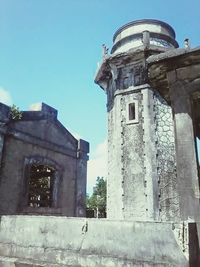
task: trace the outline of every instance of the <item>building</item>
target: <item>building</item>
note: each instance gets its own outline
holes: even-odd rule
[[[55,216],[0,216],[0,266],[4,267],[69,266],[92,267],[96,266],[103,267],[196,267],[200,266],[200,222],[198,165],[196,147],[196,137],[199,137],[200,113],[200,48],[190,49],[188,40],[185,41],[185,48],[179,48],[175,38],[175,33],[171,26],[163,22],[155,20],[141,20],[128,23],[120,28],[114,35],[114,42],[110,56],[105,45],[103,47],[103,57],[94,81],[107,93],[109,166],[108,183],[108,219],[70,218]],[[81,151],[89,151],[80,145]],[[19,132],[14,139],[21,137]]]
[[[105,57],[104,61],[97,73],[96,81],[103,89],[107,94],[108,126],[108,218],[113,219],[130,219],[143,221],[156,220],[170,220],[175,217],[179,217],[179,201],[177,193],[175,152],[174,133],[174,128],[171,107],[163,97],[148,83],[148,73],[146,60],[149,56],[177,48],[178,45],[175,39],[175,31],[166,23],[154,20],[142,20],[129,23],[120,28],[114,35],[113,41],[114,43],[110,56]]]
[[[57,110],[43,103],[42,102],[40,111],[25,111],[17,115],[7,106],[0,103],[0,158],[1,166],[0,170],[1,174],[0,185],[0,215],[17,214],[42,214],[55,215],[78,216],[85,216],[86,177],[89,144],[83,140],[76,140],[64,127],[57,119]]]
[[[200,113],[200,48],[190,49],[189,40],[185,40],[185,47],[180,49],[175,37],[175,33],[171,26],[161,21],[147,19],[128,23],[117,30],[113,38],[113,46],[109,56],[104,45],[103,61],[96,74],[95,81],[107,93],[108,129],[108,209],[107,213],[109,219],[123,219],[127,220],[182,223],[183,225],[180,229],[179,235],[183,235],[180,241],[185,256],[189,258],[190,266],[200,266],[200,253],[197,238],[200,234],[200,205],[197,146],[195,137],[199,137]],[[192,221],[193,225],[187,222]]]

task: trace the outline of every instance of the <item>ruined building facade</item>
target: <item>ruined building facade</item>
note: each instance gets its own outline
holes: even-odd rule
[[[171,26],[163,22],[155,20],[140,20],[123,25],[115,34],[113,47],[110,55],[104,44],[102,61],[98,68],[95,81],[107,93],[108,132],[108,218],[103,220],[83,218],[73,218],[45,216],[0,216],[0,267],[29,267],[44,266],[53,267],[57,266],[66,267],[72,266],[87,267],[200,267],[200,201],[196,137],[200,137],[200,47],[191,49],[186,41],[186,48],[179,48],[175,38],[175,33]],[[44,106],[33,121],[26,113],[20,122],[11,121],[7,124],[1,124],[2,159],[12,150],[12,155],[5,160],[1,160],[4,174],[2,186],[12,177],[8,174],[9,168],[15,164],[17,171],[12,189],[22,189],[23,182],[18,174],[30,173],[29,163],[36,162],[28,159],[36,155],[52,157],[52,150],[59,165],[68,160],[71,166],[71,178],[63,176],[69,183],[72,194],[70,203],[80,203],[78,194],[84,172],[88,149],[87,143],[77,141],[65,131],[64,137],[56,119],[55,112]],[[37,129],[38,122],[42,131],[33,138],[24,126],[28,125]],[[44,162],[31,169],[31,178],[42,172],[40,166],[47,164]],[[57,165],[48,165],[44,172],[53,174]],[[3,106],[1,122],[6,123],[7,107]],[[11,162],[11,158],[18,159],[17,151],[22,148],[23,158]],[[52,136],[58,136],[57,145],[52,146]],[[19,148],[14,151],[9,146],[9,142]],[[75,177],[74,167],[76,164],[79,175]],[[3,195],[5,199],[11,200],[12,196]],[[60,192],[67,190],[64,183]],[[25,155],[25,144],[29,152]],[[23,173],[19,166],[25,166]],[[45,146],[47,140],[49,148]],[[21,198],[26,196],[20,193]]]
[[[3,104],[0,104],[0,175],[0,214],[4,215],[9,214],[42,214],[55,215],[78,216],[85,216],[86,177],[87,164],[89,148],[89,144],[83,140],[76,140],[64,127],[57,119],[57,110],[43,103],[40,110],[36,111],[24,111],[17,117],[13,116],[11,108]]]

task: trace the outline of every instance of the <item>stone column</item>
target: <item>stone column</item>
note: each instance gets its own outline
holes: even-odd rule
[[[185,220],[189,218],[193,219],[199,217],[199,187],[196,156],[194,135],[193,122],[192,112],[191,107],[190,96],[187,92],[187,84],[182,80],[178,80],[175,70],[167,74],[168,81],[169,85],[170,97],[171,99],[174,118],[175,134],[176,153],[177,171],[177,178],[180,208],[181,219]]]
[[[76,189],[76,197],[75,216],[78,217],[85,217],[86,215],[86,189],[87,169],[87,162],[89,158],[88,157],[87,153],[89,153],[89,143],[81,139],[78,142],[77,161],[77,170]]]

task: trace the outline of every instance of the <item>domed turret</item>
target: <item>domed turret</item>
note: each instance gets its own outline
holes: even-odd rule
[[[112,48],[111,53],[126,52],[130,49],[146,45],[153,46],[168,48],[177,48],[178,44],[175,38],[175,32],[171,26],[164,22],[158,20],[148,19],[142,19],[144,20],[139,20],[128,23],[118,29],[114,35],[113,40],[114,44]]]
[[[174,133],[172,113],[171,108],[168,104],[148,82],[148,70],[146,61],[150,56],[165,52],[166,50],[175,49],[179,46],[175,39],[175,33],[171,26],[161,21],[148,19],[131,22],[121,27],[114,35],[114,45],[109,56],[104,46],[105,54],[94,81],[101,86],[107,95],[108,127],[108,165],[107,188],[108,195],[107,204],[107,216],[111,219],[128,219],[148,221],[163,220],[170,220],[175,217],[179,216],[176,201],[177,197],[176,182]]]

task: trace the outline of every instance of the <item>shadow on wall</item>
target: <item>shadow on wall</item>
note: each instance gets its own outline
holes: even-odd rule
[[[198,138],[196,138],[197,142],[197,146],[198,160],[198,164],[199,166],[200,158],[200,139]]]

